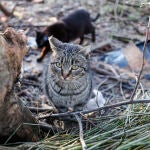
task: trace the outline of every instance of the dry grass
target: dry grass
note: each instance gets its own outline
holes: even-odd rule
[[[132,149],[136,150],[149,149],[150,147],[150,112],[149,114],[150,108],[150,104],[135,104],[131,105],[127,105],[126,107],[122,107],[122,106],[116,109],[116,114],[115,114],[110,111],[110,113],[105,114],[91,118],[89,119],[96,125],[89,128],[84,130],[84,139],[88,150],[97,150],[95,149],[102,150],[112,149],[117,150],[123,150]],[[69,132],[63,133],[58,133],[53,136],[49,138],[46,137],[46,138],[38,142],[34,143],[24,143],[16,147],[11,148],[9,147],[10,150],[13,149],[19,149],[42,150],[57,149],[68,150],[66,149],[73,150],[78,150],[82,149],[80,142],[78,133],[79,131],[77,128],[75,131],[68,133]],[[145,97],[149,98],[148,93],[140,90],[140,92],[138,91],[136,96],[134,97],[139,97],[140,94],[141,98]],[[0,147],[0,149],[8,149],[8,147]],[[89,123],[87,119],[86,121]]]

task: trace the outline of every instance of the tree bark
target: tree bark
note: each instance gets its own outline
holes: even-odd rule
[[[14,10],[15,6],[12,11],[13,12],[10,12],[4,7],[5,6],[0,3],[0,9],[7,17],[8,15],[8,17],[13,15]]]
[[[21,32],[16,32],[11,28],[7,28],[4,33],[0,33],[0,137],[10,137],[4,142],[9,142],[9,139],[15,138],[15,136],[21,141],[25,140],[26,141],[35,141],[39,140],[39,131],[37,126],[36,126],[32,124],[37,124],[37,123],[36,119],[32,116],[32,114],[23,104],[19,98],[15,93],[14,86],[15,88],[15,82],[19,76],[19,75],[21,71],[21,66],[23,57],[27,51],[26,44],[26,39],[25,35]]]

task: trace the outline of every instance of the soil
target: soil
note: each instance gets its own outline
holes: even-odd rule
[[[21,79],[21,85],[16,91],[18,95],[23,100],[24,104],[28,106],[40,107],[49,108],[50,103],[45,95],[42,90],[42,77],[45,67],[48,63],[50,54],[48,54],[40,64],[35,60],[41,51],[36,47],[35,38],[36,34],[35,33],[36,30],[43,30],[47,26],[55,22],[60,18],[67,15],[71,12],[75,10],[80,8],[84,8],[88,10],[93,18],[95,17],[97,13],[100,13],[100,17],[94,24],[96,28],[96,40],[95,44],[91,43],[91,39],[90,35],[87,35],[83,45],[87,45],[91,44],[96,47],[101,43],[108,41],[111,41],[106,46],[97,48],[98,53],[92,53],[91,62],[97,63],[99,57],[109,51],[112,51],[118,48],[123,48],[131,41],[135,42],[139,41],[143,41],[145,38],[145,25],[147,24],[148,18],[149,6],[143,4],[141,8],[139,2],[121,3],[117,4],[117,1],[109,0],[103,0],[102,2],[99,0],[64,0],[53,0],[49,1],[44,0],[43,2],[38,3],[38,1],[12,0],[2,0],[1,2],[7,9],[11,11],[15,7],[12,17],[7,17],[0,11],[0,28],[2,32],[7,26],[11,26],[17,30],[21,29],[25,30],[26,34],[28,38],[28,44],[29,50],[24,58],[23,63],[23,76]],[[102,90],[107,101],[114,99],[118,99],[123,96],[118,91],[120,88],[120,82],[116,84],[116,81],[109,80],[99,89]],[[133,86],[128,86],[128,82],[124,82],[122,86],[123,91],[125,98],[129,98],[131,90]],[[103,77],[98,75],[94,71],[94,78],[96,79],[95,86],[97,85],[105,79],[105,74]],[[80,39],[77,39],[74,43],[78,43]],[[114,93],[112,95],[108,93]]]

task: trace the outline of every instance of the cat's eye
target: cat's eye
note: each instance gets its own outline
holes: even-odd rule
[[[77,70],[79,67],[80,66],[74,65],[72,67],[73,70]]]
[[[57,67],[61,68],[62,67],[61,63],[57,62],[56,65]]]

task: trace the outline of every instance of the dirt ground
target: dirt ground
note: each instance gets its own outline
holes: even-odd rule
[[[21,86],[17,90],[18,96],[24,101],[25,105],[30,106],[49,108],[49,102],[48,100],[42,91],[42,75],[45,66],[48,62],[49,56],[48,54],[41,63],[37,63],[36,59],[40,51],[36,46],[35,39],[36,34],[35,33],[36,30],[42,30],[47,26],[55,22],[62,17],[67,15],[71,12],[75,10],[80,8],[84,8],[90,12],[91,17],[95,17],[97,13],[100,13],[100,17],[98,19],[94,24],[96,28],[96,42],[92,44],[90,35],[87,35],[83,45],[92,45],[92,47],[96,47],[96,51],[92,53],[91,58],[91,64],[99,64],[99,57],[107,52],[112,51],[118,48],[122,48],[126,47],[129,42],[134,42],[143,41],[145,38],[145,26],[147,25],[149,12],[149,5],[140,3],[139,1],[127,1],[123,2],[121,1],[105,0],[102,1],[98,0],[50,0],[46,0],[42,3],[38,3],[36,0],[32,2],[28,2],[24,0],[1,0],[2,4],[10,11],[15,7],[14,16],[10,17],[6,17],[1,11],[0,14],[0,30],[3,31],[7,26],[11,26],[17,30],[21,29],[25,30],[26,34],[28,38],[28,43],[29,51],[25,57],[23,63],[24,74],[21,82]],[[111,79],[115,77],[113,73],[115,69],[107,69],[110,67],[104,66],[103,73],[101,69],[101,74],[94,73],[94,78],[96,79],[95,86],[106,80],[99,88],[102,92],[107,101],[114,99],[119,99],[123,95],[125,99],[130,97],[130,93],[134,86],[135,81],[128,83],[127,78],[120,74],[120,73],[117,69],[117,74],[126,79],[125,82],[121,81],[120,83],[119,78]],[[101,48],[101,43],[106,43],[104,42],[108,43]],[[74,43],[79,43],[79,40],[77,39]],[[110,78],[106,79],[107,74]]]

